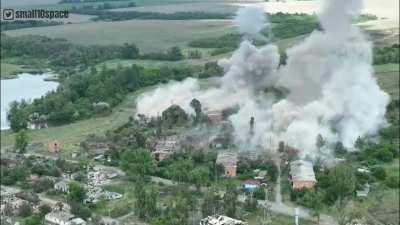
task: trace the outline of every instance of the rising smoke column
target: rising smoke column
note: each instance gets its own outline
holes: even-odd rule
[[[373,75],[372,58],[372,44],[365,37],[359,29],[351,23],[353,16],[359,14],[362,5],[362,1],[331,0],[326,2],[325,9],[319,17],[323,31],[315,31],[302,43],[292,48],[287,51],[288,58],[286,66],[280,68],[278,84],[288,89],[290,94],[287,99],[272,106],[281,113],[275,117],[277,121],[284,121],[279,129],[283,130],[282,135],[293,146],[303,150],[303,154],[314,156],[316,152],[315,141],[318,134],[326,138],[329,144],[339,140],[348,148],[352,148],[358,136],[373,135],[386,123],[384,116],[389,99],[387,94],[381,91]],[[290,114],[290,119],[282,115]]]
[[[373,75],[372,58],[372,45],[365,37],[360,30],[350,22],[358,14],[362,6],[360,0],[327,0],[323,11],[319,16],[322,31],[315,31],[302,42],[287,50],[287,65],[279,67],[279,55],[278,48],[271,44],[257,48],[248,40],[243,41],[230,59],[222,59],[219,63],[224,69],[225,75],[217,80],[217,87],[202,90],[196,79],[188,79],[180,83],[174,82],[162,86],[150,93],[146,93],[138,99],[138,113],[154,116],[163,111],[172,103],[182,106],[187,112],[192,113],[188,103],[194,98],[199,99],[204,108],[221,109],[236,105],[240,107],[239,112],[229,118],[234,128],[236,142],[244,151],[259,148],[276,150],[279,141],[283,141],[300,150],[301,155],[313,158],[319,155],[330,154],[329,148],[336,142],[341,140],[346,148],[352,148],[354,143],[359,136],[374,135],[386,123],[384,115],[390,97],[379,88]],[[260,17],[260,10],[253,8],[239,11],[235,20],[240,32],[256,37],[255,32],[259,32],[265,25],[265,20]],[[265,88],[285,88],[289,93],[285,99],[277,99],[273,93],[266,93]],[[319,134],[328,142],[322,150],[316,148],[316,139]],[[249,136],[249,122],[251,117],[255,118],[254,134]]]
[[[261,32],[264,28],[269,27],[269,23],[267,22],[267,18],[265,14],[262,9],[256,7],[250,6],[248,7],[240,8],[237,12],[233,22],[238,28],[239,33],[247,36],[247,38],[252,39],[267,41],[267,40],[262,34],[261,36]]]

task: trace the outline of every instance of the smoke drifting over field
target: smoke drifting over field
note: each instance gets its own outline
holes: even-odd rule
[[[301,43],[287,50],[287,65],[279,66],[279,55],[278,48],[272,44],[258,48],[248,41],[243,41],[230,59],[221,60],[219,64],[224,68],[225,75],[218,80],[218,88],[201,89],[196,79],[188,79],[180,83],[172,82],[140,97],[138,103],[138,112],[150,116],[156,116],[173,103],[179,105],[188,112],[192,113],[189,104],[194,97],[201,101],[203,108],[218,109],[237,105],[241,108],[238,113],[229,117],[235,129],[236,144],[247,146],[245,150],[257,146],[275,150],[279,141],[283,141],[300,150],[302,156],[308,155],[313,158],[319,154],[329,154],[329,146],[341,140],[346,148],[352,148],[355,141],[359,136],[373,135],[386,123],[384,115],[390,97],[379,88],[373,75],[372,58],[372,46],[359,29],[351,24],[353,17],[357,15],[362,7],[361,1],[335,0],[326,0],[325,10],[318,17],[324,31],[315,31]],[[252,9],[239,11],[235,20],[241,32],[254,36],[254,32],[259,33],[265,20],[259,18],[260,10]],[[317,150],[316,140],[319,133],[326,141],[325,149]],[[266,92],[266,90],[283,89],[288,91],[288,95],[284,98],[279,99],[275,92]],[[249,121],[252,115],[255,119],[254,135],[249,135]]]

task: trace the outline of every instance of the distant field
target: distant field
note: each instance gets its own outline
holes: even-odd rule
[[[226,20],[204,20],[198,21],[194,20],[188,21],[136,20],[128,20],[130,21],[108,22],[85,23],[79,24],[69,24],[57,26],[46,27],[30,28],[8,31],[4,33],[15,36],[31,34],[40,35],[45,35],[50,37],[65,38],[75,43],[87,45],[94,44],[106,45],[111,44],[121,44],[129,42],[135,42],[142,51],[147,52],[164,50],[173,46],[185,47],[189,41],[194,38],[198,38],[219,36],[226,33],[231,32],[233,28],[230,21]]]
[[[224,3],[218,2],[207,2],[185,3],[175,4],[163,5],[159,5],[143,6],[126,8],[114,9],[110,11],[131,11],[150,12],[171,13],[188,11],[192,12],[199,11],[205,12],[224,13],[233,13],[239,8],[236,6]]]
[[[16,74],[26,72],[33,71],[33,69],[30,69],[20,65],[13,64],[7,63],[3,63],[2,61],[1,66],[1,79],[6,79],[15,78],[16,76]]]
[[[72,3],[58,4],[59,0],[20,0],[16,1],[6,0],[1,0],[2,7],[27,9],[29,8],[52,9],[69,9],[73,7],[90,6],[96,6],[102,4],[106,2],[98,2],[76,3]],[[204,2],[209,2],[207,1],[213,2],[218,1],[225,2],[222,0],[132,0],[132,2],[135,2],[137,6],[160,5],[164,5],[181,3]],[[107,3],[109,3],[112,5],[117,5],[126,4],[128,1],[111,1]]]
[[[399,68],[399,64],[386,64],[384,65],[375,66],[376,73],[375,71],[375,73],[378,80],[378,82],[381,88],[390,95],[392,99],[399,99],[399,84],[400,80],[399,79],[400,75]]]

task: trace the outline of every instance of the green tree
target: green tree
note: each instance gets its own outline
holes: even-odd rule
[[[183,59],[183,55],[181,49],[178,47],[174,47],[170,48],[167,52],[168,58],[170,60],[177,61]]]
[[[387,174],[384,168],[380,166],[376,166],[378,167],[373,167],[371,170],[373,176],[378,179],[381,180],[385,180],[385,179],[387,176]]]
[[[334,151],[336,156],[343,156],[347,151],[345,147],[343,146],[342,141],[341,143],[340,141],[336,143],[335,146]]]
[[[16,150],[18,150],[19,153],[22,154],[26,152],[26,148],[28,144],[28,139],[29,139],[27,134],[25,130],[20,130],[15,136],[15,144],[14,146]]]
[[[162,117],[163,125],[164,125],[171,128],[173,126],[177,126],[182,125],[186,123],[188,119],[188,117],[186,113],[182,108],[177,105],[172,105],[164,111],[162,113]]]
[[[345,198],[353,195],[356,187],[356,179],[355,174],[352,167],[345,165],[340,165],[330,170],[328,175],[329,179],[329,185],[327,188],[325,198],[330,203],[334,203],[336,200]]]
[[[191,181],[196,187],[197,190],[199,191],[201,187],[207,185],[209,176],[209,172],[208,168],[201,167],[197,167],[199,168],[196,168],[191,171],[189,176]]]
[[[90,218],[92,213],[90,209],[82,203],[78,202],[73,202],[70,204],[71,208],[71,213],[78,217],[85,219],[86,219]]]
[[[46,204],[44,204],[40,206],[39,209],[39,213],[40,217],[44,217],[47,213],[51,212],[51,210],[52,210],[50,206]]]
[[[201,106],[202,108],[200,101],[194,98],[190,103],[190,106],[194,109],[195,113],[195,119],[194,123],[197,124],[201,121],[202,115],[202,110]]]
[[[204,217],[216,214],[218,214],[220,206],[220,202],[221,200],[215,188],[213,186],[211,189],[210,187],[206,193],[205,193],[202,204],[201,205],[202,216]]]
[[[157,213],[157,198],[158,194],[156,190],[148,185],[145,184],[142,179],[138,179],[136,182],[135,187],[135,192],[136,200],[134,206],[135,211],[137,216],[142,219],[145,219],[146,221],[150,221],[150,219],[155,217]]]
[[[23,203],[20,207],[18,211],[18,216],[23,217],[24,217],[24,218],[29,216],[32,215],[32,209],[30,205],[28,204],[30,203]]]
[[[10,123],[10,127],[13,132],[17,132],[24,129],[27,129],[28,125],[28,121],[29,117],[26,111],[27,105],[26,101],[22,101],[20,102],[15,101],[10,103],[10,108],[7,114],[7,118]]]
[[[383,162],[389,162],[393,161],[393,154],[389,149],[385,148],[381,148],[377,150],[374,155],[375,157],[376,158],[382,161]]]
[[[235,217],[237,208],[236,209],[238,193],[235,185],[231,182],[228,182],[225,188],[225,193],[223,197],[223,206],[225,214],[230,217]]]
[[[150,153],[151,152],[146,149],[141,148],[134,150],[130,149],[126,149],[122,154],[121,156],[121,160],[120,164],[122,169],[127,172],[128,176],[132,178],[142,177],[149,174],[153,171],[155,167],[155,163]]]
[[[23,224],[26,225],[38,225],[42,224],[41,218],[37,215],[33,215],[29,217],[24,220]]]
[[[70,182],[69,185],[69,190],[67,198],[69,203],[83,203],[83,201],[86,197],[86,192],[84,188],[79,183],[75,182]]]
[[[121,53],[122,54],[122,58],[127,59],[136,59],[139,55],[139,48],[133,43],[130,44],[126,43],[125,43],[122,48]]]

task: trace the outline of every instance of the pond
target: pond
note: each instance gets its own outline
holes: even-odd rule
[[[6,118],[8,109],[11,102],[15,101],[19,101],[23,99],[32,101],[33,99],[38,98],[44,95],[48,92],[56,89],[59,83],[52,81],[45,81],[46,78],[54,77],[54,74],[47,73],[36,75],[31,74],[27,73],[21,73],[16,79],[11,79],[1,80],[1,130],[9,129],[9,123]]]

